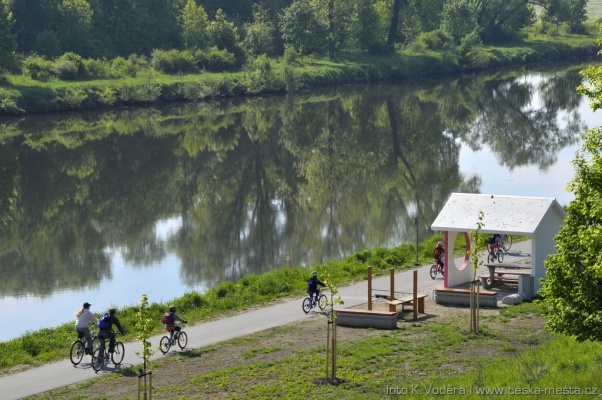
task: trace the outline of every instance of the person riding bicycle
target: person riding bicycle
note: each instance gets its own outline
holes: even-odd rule
[[[503,240],[501,235],[497,233],[493,235],[488,236],[487,245],[489,253],[497,253],[501,247],[502,240]]]
[[[444,269],[444,259],[443,259],[445,252],[444,246],[444,242],[442,241],[438,241],[436,246],[433,252],[435,262],[440,268],[442,272]]]
[[[317,275],[317,271],[313,270],[311,274],[312,275],[310,279],[308,281],[308,285],[307,292],[309,295],[311,305],[315,305],[315,301],[318,299],[320,291],[318,287],[319,284],[322,288],[323,287],[327,286],[322,282],[320,281]]]
[[[92,339],[90,330],[88,325],[92,323],[97,324],[98,320],[90,310],[91,303],[85,302],[81,308],[75,314],[77,319],[75,325],[75,329],[78,334],[78,337],[84,337],[85,351],[86,354],[92,354]]]
[[[170,332],[170,336],[173,337],[174,333],[174,332],[178,332],[181,331],[181,327],[175,323],[179,321],[183,323],[187,323],[187,321],[180,317],[176,312],[177,312],[177,308],[174,304],[169,307],[169,315],[170,313],[169,323],[165,324],[165,330]]]
[[[109,312],[102,316],[98,323],[98,337],[101,341],[101,345],[104,347],[105,342],[105,338],[109,338],[109,353],[113,353],[115,346],[115,334],[113,331],[112,326],[114,325],[118,328],[119,332],[124,336],[125,332],[121,325],[119,320],[116,315],[116,308],[112,308],[107,311]]]

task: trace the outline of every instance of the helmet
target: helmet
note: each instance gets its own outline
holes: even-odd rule
[[[175,305],[171,305],[169,308],[170,313],[171,312],[175,312],[177,309]]]
[[[116,311],[116,308],[110,308],[108,311],[108,313],[112,315],[116,313],[117,309]]]
[[[317,270],[316,272],[315,270],[311,272],[312,277],[313,276],[317,276]]]
[[[438,241],[437,244],[437,246],[442,247],[440,246],[444,246],[444,243],[442,241]]]

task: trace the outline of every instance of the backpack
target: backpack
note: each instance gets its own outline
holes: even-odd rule
[[[168,324],[172,324],[173,322],[173,315],[170,313],[172,312],[166,312],[163,316],[161,321],[162,323],[167,325]]]
[[[100,319],[97,324],[99,329],[101,329],[106,330],[111,329],[112,323],[111,316],[109,313],[105,313]]]
[[[436,256],[441,256],[442,252],[442,250],[438,247],[436,247],[433,251],[433,255]]]

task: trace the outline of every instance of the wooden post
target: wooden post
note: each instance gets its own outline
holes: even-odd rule
[[[368,266],[368,284],[367,288],[368,294],[367,292],[368,300],[368,310],[372,310],[372,271],[371,266]]]
[[[394,278],[394,268],[390,268],[390,300],[391,302],[395,300]],[[392,312],[396,312],[396,306],[393,304],[389,304],[389,311]]]
[[[413,320],[417,319],[418,315],[418,310],[417,291],[418,279],[417,274],[417,270],[414,270],[413,273]]]

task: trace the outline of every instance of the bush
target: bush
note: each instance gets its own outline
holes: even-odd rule
[[[108,60],[104,59],[83,59],[82,64],[84,73],[83,77],[93,79],[107,79],[113,76],[111,64]]]
[[[237,69],[238,65],[235,55],[225,50],[220,50],[216,47],[213,47],[206,51],[197,50],[195,54],[196,64],[199,69],[205,69],[212,72],[216,72],[233,71]]]
[[[184,72],[198,72],[196,65],[195,58],[191,52],[187,50],[183,51],[174,50],[155,50],[152,52],[150,65],[154,70],[168,74],[172,74]]]
[[[417,45],[422,46],[427,49],[436,50],[443,48],[448,48],[453,43],[453,39],[450,35],[439,29],[433,31],[420,33],[415,41]]]
[[[85,75],[85,71],[83,62],[82,57],[74,53],[69,52],[64,54],[55,60],[52,67],[56,77],[63,80],[75,80]]]
[[[25,58],[22,63],[22,74],[25,76],[35,80],[47,80],[53,75],[52,70],[52,63],[43,57],[34,54],[34,55]]]
[[[144,57],[137,56],[135,53],[128,58],[118,57],[111,61],[111,68],[113,72],[116,76],[121,78],[126,76],[131,77],[136,77],[138,73],[150,68],[148,60]]]

